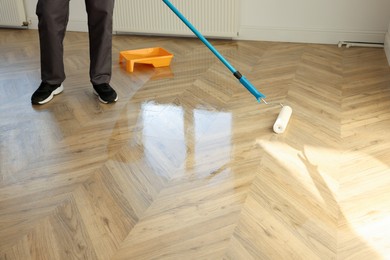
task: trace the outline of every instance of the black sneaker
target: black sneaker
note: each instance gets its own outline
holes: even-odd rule
[[[117,101],[118,100],[118,96],[116,92],[109,84],[105,83],[104,84],[94,85],[93,84],[94,92],[99,98],[100,102],[107,104],[108,103],[112,103]]]
[[[53,85],[46,83],[42,82],[39,87],[33,94],[31,98],[31,100],[32,104],[41,105],[46,103],[50,101],[54,96],[55,95],[60,94],[63,90],[63,84],[59,84]]]

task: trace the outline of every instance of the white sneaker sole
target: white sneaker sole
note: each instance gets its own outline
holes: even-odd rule
[[[62,91],[63,93],[63,84],[61,84],[58,88],[53,91],[49,97],[42,101],[38,102],[38,103],[42,105],[43,104],[47,103],[51,100],[52,100],[54,96],[60,94]]]
[[[108,104],[108,102],[103,100],[104,99],[101,99],[98,93],[94,90],[94,93],[98,98],[101,103]],[[116,98],[114,101],[115,103],[118,99],[118,94]]]

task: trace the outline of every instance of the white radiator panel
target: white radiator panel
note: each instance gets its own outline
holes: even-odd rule
[[[149,34],[182,35],[194,35],[181,20],[166,6],[162,0],[116,0],[114,14],[114,31],[123,32]],[[238,34],[240,0],[171,0],[172,4],[176,6],[179,11],[205,36],[224,37],[236,37]]]
[[[0,26],[15,26],[19,27],[24,26],[26,21],[26,17],[23,0],[0,0]]]

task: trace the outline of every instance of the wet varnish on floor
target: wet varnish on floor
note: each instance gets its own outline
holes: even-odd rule
[[[261,104],[245,89],[198,39],[114,35],[112,86],[118,91],[119,101],[111,106],[98,103],[89,81],[88,35],[68,32],[65,41],[65,65],[67,77],[64,83],[65,91],[44,106],[31,106],[30,96],[40,83],[40,73],[37,30],[0,30],[0,259],[113,259],[386,259],[390,254],[390,133],[390,71],[383,48],[339,48],[335,45],[327,45],[217,40],[212,41],[218,50],[267,97],[267,101],[286,104],[292,107],[293,114],[286,132],[280,135],[273,133],[272,126],[281,108]],[[137,64],[133,73],[128,73],[119,62],[119,51],[161,46],[175,55],[170,67],[157,68]]]

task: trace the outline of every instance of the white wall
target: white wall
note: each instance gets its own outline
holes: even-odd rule
[[[389,65],[390,65],[390,23],[388,29],[388,30],[386,34],[385,45],[385,50]]]
[[[240,33],[240,38],[244,39],[263,40],[306,42],[335,43],[341,40],[352,41],[384,42],[384,36],[390,20],[390,0],[293,0],[242,0],[242,19]]]
[[[241,21],[238,39],[249,40],[283,41],[294,42],[329,43],[335,44],[341,40],[348,41],[384,42],[386,33],[390,19],[390,0],[277,0],[241,0]],[[85,8],[84,0],[70,0],[71,8],[68,30],[81,31],[87,31]],[[31,28],[37,28],[37,19],[35,13],[35,7],[37,0],[25,0],[28,18],[31,22]]]

